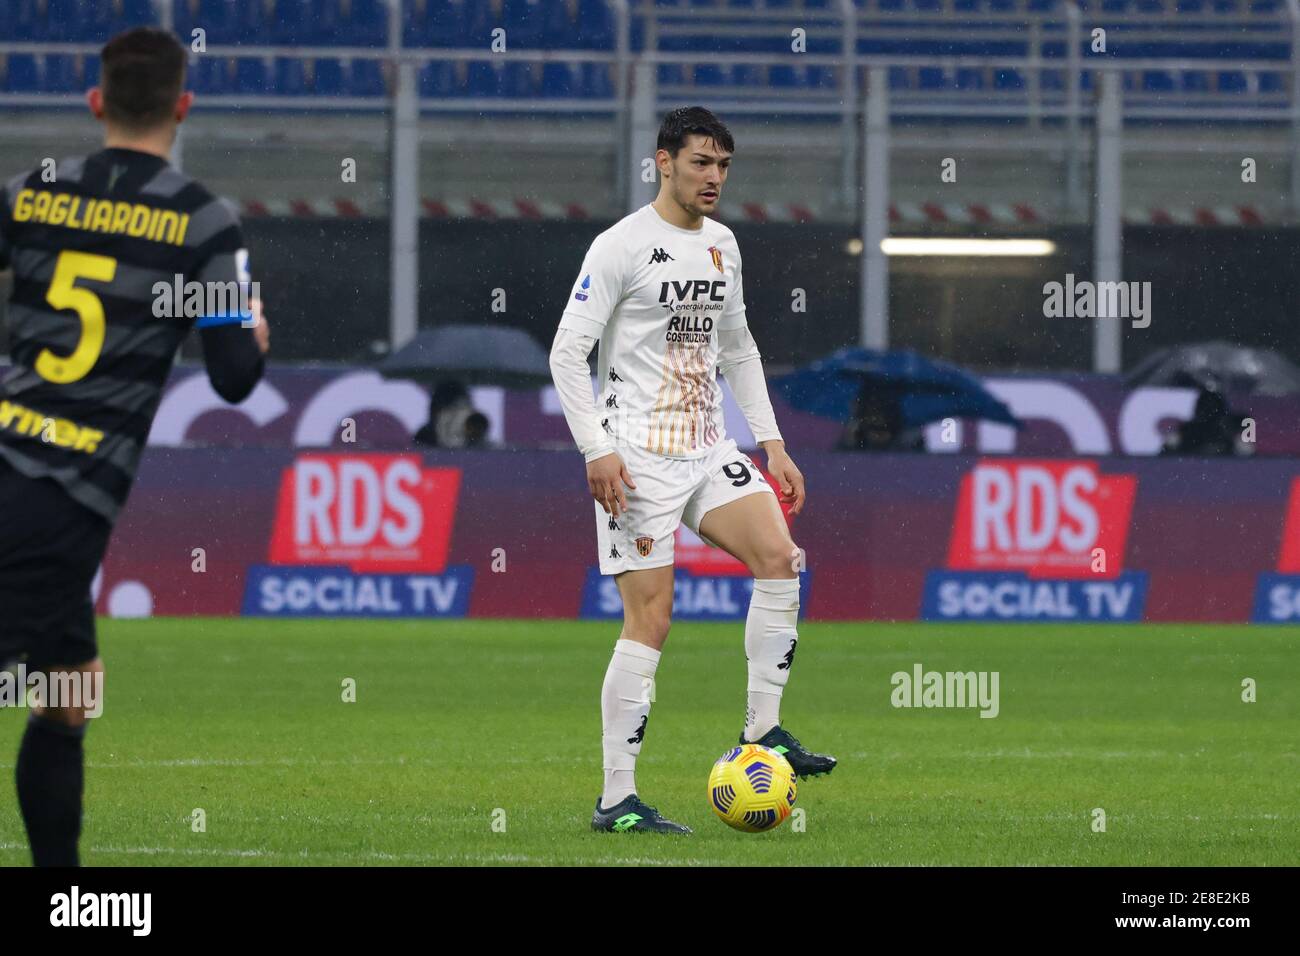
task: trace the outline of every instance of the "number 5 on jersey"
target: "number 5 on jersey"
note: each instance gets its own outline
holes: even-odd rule
[[[98,295],[87,289],[74,285],[79,278],[111,283],[115,275],[117,261],[113,258],[87,253],[64,251],[59,256],[45,301],[57,310],[73,309],[81,322],[81,330],[76,346],[69,356],[59,356],[47,348],[41,351],[35,362],[35,371],[48,381],[65,384],[80,380],[90,371],[101,353],[105,335],[105,316],[103,304]]]

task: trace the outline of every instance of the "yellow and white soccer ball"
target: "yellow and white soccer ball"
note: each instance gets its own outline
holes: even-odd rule
[[[716,761],[708,778],[708,799],[715,813],[727,825],[744,832],[761,832],[777,828],[790,814],[796,799],[797,783],[793,769],[784,756],[772,749],[756,744],[743,744],[730,750]]]

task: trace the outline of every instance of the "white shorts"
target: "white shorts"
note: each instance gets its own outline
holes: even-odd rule
[[[599,502],[593,501],[596,516],[600,571],[604,575],[614,575],[628,570],[645,569],[674,564],[674,536],[681,523],[698,535],[700,522],[710,510],[756,492],[775,493],[752,460],[740,450],[733,439],[725,438],[699,459],[672,459],[632,446],[616,447],[637,487],[635,491],[623,486],[628,508],[616,518],[607,513]]]

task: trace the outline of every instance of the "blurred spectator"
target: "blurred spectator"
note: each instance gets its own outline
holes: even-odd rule
[[[488,418],[473,408],[466,387],[457,381],[439,384],[434,390],[431,397],[428,422],[413,435],[414,443],[432,447],[454,448],[477,447],[487,447]]]
[[[901,405],[901,393],[894,389],[884,387],[865,379],[854,404],[853,414],[848,421],[837,446],[838,450],[924,451],[922,429],[905,427]]]
[[[1254,448],[1242,440],[1242,420],[1247,415],[1230,409],[1226,398],[1214,382],[1195,382],[1198,394],[1192,417],[1178,426],[1165,440],[1162,454],[1196,456],[1242,456],[1251,454]]]

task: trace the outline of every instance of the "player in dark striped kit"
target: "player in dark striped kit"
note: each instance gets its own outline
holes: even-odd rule
[[[183,90],[186,52],[171,33],[140,27],[113,38],[101,53],[102,87],[88,92],[89,109],[104,125],[105,149],[88,156],[65,159],[11,179],[0,196],[0,269],[13,269],[13,288],[8,311],[10,367],[0,381],[0,662],[23,661],[29,673],[102,676],[89,590],[118,513],[126,500],[176,352],[194,325],[199,325],[210,382],[221,397],[232,403],[245,399],[261,376],[270,334],[256,307],[252,318],[236,309],[187,315],[177,302],[160,309],[156,285],[181,279],[233,290],[249,280],[243,235],[234,209],[169,164],[170,146],[193,101]],[[18,797],[36,865],[77,865],[81,818],[85,706],[49,706],[32,710],[16,767]]]

